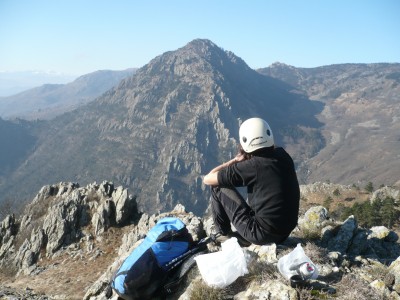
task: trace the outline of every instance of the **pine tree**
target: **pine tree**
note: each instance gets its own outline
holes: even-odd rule
[[[373,184],[372,182],[368,182],[366,186],[365,185],[365,190],[370,193],[374,192],[373,191]]]
[[[388,228],[392,228],[396,221],[400,216],[400,212],[398,209],[398,205],[395,200],[391,197],[387,197],[382,201],[382,205],[380,213],[381,215],[383,225],[387,226]]]

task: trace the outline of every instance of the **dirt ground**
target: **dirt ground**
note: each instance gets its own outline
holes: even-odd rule
[[[21,290],[31,289],[37,294],[44,294],[51,298],[64,299],[82,299],[89,288],[107,269],[117,258],[119,249],[124,231],[119,229],[112,229],[102,235],[101,240],[95,241],[93,251],[87,252],[85,242],[81,242],[78,247],[62,250],[60,255],[58,255],[54,258],[41,258],[37,265],[37,269],[42,271],[35,275],[19,275],[17,278],[0,275],[0,281],[2,286],[6,286]]]

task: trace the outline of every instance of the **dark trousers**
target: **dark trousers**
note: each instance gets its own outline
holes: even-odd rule
[[[270,233],[260,226],[255,217],[255,213],[254,212],[235,188],[223,188],[216,186],[212,188],[211,206],[214,223],[218,230],[224,235],[225,235],[231,231],[231,222],[240,235],[253,244],[262,245],[270,243],[279,243],[285,240],[288,236],[284,236]]]

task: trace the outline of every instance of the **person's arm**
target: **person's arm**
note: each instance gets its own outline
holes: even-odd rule
[[[227,167],[240,161],[244,160],[244,155],[240,154],[237,155],[237,156],[229,161],[222,164],[218,166],[211,170],[208,174],[204,176],[203,181],[204,184],[213,186],[217,186],[218,184],[218,172],[223,169]]]

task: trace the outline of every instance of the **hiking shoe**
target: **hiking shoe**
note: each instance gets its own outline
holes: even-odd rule
[[[213,241],[218,243],[222,243],[233,237],[234,237],[237,239],[238,243],[241,247],[248,247],[252,244],[244,238],[238,233],[236,231],[232,231],[223,236],[221,233],[219,233],[215,234],[212,238]]]

